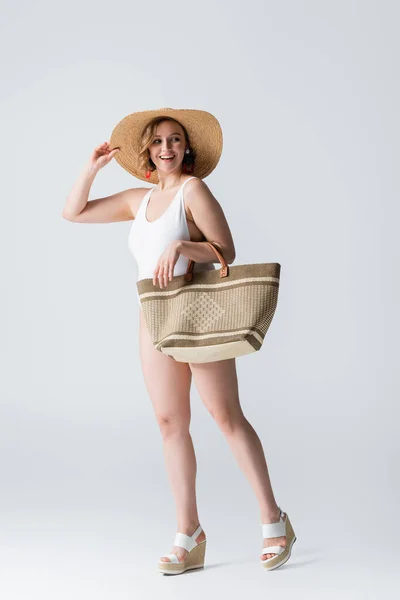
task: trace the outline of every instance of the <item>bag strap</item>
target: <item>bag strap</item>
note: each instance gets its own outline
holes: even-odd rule
[[[220,275],[221,278],[226,277],[229,273],[229,268],[227,263],[224,257],[220,251],[212,242],[206,241],[207,244],[212,248],[221,264]],[[193,276],[193,269],[196,262],[191,259],[189,259],[186,273],[184,275],[184,281],[191,281]]]

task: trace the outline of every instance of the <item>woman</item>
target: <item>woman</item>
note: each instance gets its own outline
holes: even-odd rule
[[[98,223],[133,220],[129,238],[129,246],[138,264],[138,279],[153,277],[153,285],[165,288],[173,277],[185,273],[189,258],[196,262],[193,270],[214,269],[215,254],[204,240],[212,241],[220,250],[229,265],[235,258],[234,243],[221,206],[202,179],[216,167],[222,150],[222,135],[218,121],[206,111],[163,109],[133,113],[124,118],[113,131],[111,143],[105,142],[96,148],[68,198],[62,215],[71,222]],[[268,470],[261,443],[254,429],[244,416],[239,399],[235,358],[205,363],[178,362],[154,348],[140,307],[139,346],[141,363],[146,385],[161,432],[167,471],[177,509],[177,531],[171,553],[162,556],[157,566],[160,572],[177,574],[204,565],[206,535],[199,522],[195,488],[196,460],[190,432],[190,391],[192,375],[202,400],[222,431],[237,461],[255,492],[260,508],[263,543],[261,563],[268,570],[275,569],[288,560],[296,537],[287,516],[276,503],[271,486]],[[109,196],[88,202],[89,191],[97,172],[114,158],[129,172],[142,180],[157,183],[154,187],[129,189]]]

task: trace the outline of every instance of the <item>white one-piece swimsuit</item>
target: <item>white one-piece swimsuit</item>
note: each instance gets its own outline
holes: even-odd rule
[[[140,205],[136,216],[131,226],[128,237],[128,246],[137,264],[138,269],[137,276],[137,281],[146,278],[152,278],[159,258],[169,244],[174,240],[179,240],[191,241],[186,216],[183,194],[185,183],[195,177],[190,177],[183,182],[172,201],[162,215],[154,221],[148,221],[146,217],[146,211],[152,191],[156,186],[152,187],[145,195]],[[180,254],[173,271],[174,276],[182,275],[186,272],[189,259]],[[211,262],[203,263],[195,262],[193,272],[216,269],[215,265]],[[140,300],[138,291],[136,289],[139,305]]]

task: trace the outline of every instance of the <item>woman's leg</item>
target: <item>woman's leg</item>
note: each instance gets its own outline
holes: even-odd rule
[[[207,363],[189,363],[196,386],[203,402],[225,436],[238,463],[251,485],[256,495],[260,507],[261,523],[279,522],[280,511],[273,494],[267,465],[260,439],[252,426],[244,416],[240,403],[235,358]],[[264,539],[264,546],[280,545],[284,547],[286,543],[286,537]],[[276,555],[273,553],[261,555],[262,560]]]
[[[181,363],[155,349],[152,343],[144,318],[142,310],[140,308],[139,337],[139,351],[145,383],[151,400],[162,437],[164,454],[167,472],[176,505],[177,515],[177,530],[188,535],[192,535],[199,525],[196,497],[195,485],[197,466],[192,440],[189,430],[190,420],[190,398],[191,372],[187,363]],[[179,560],[183,560],[187,553],[185,549],[174,546],[171,552],[176,554]],[[206,538],[203,530],[195,541],[201,542]],[[169,561],[168,557],[163,557],[162,561]]]

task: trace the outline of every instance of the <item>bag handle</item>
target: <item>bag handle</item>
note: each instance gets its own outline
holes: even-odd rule
[[[229,268],[227,263],[224,257],[220,251],[212,242],[206,241],[207,244],[212,248],[221,264],[220,275],[221,278],[226,277],[229,273]],[[193,269],[196,262],[191,259],[189,259],[186,273],[184,275],[184,281],[191,281],[193,276]]]

